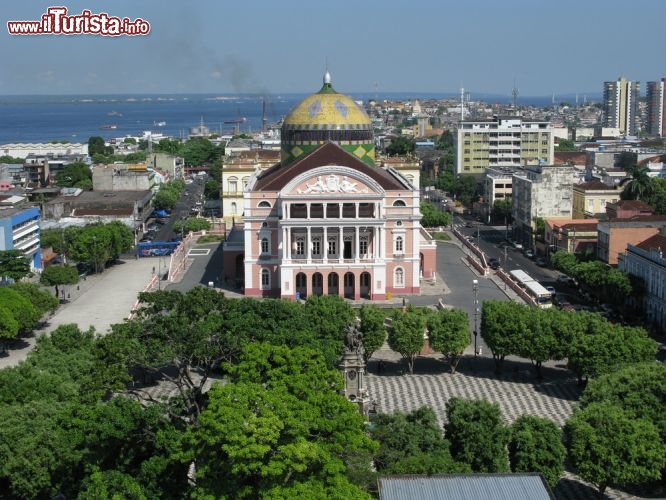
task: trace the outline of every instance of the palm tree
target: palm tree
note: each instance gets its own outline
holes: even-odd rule
[[[622,199],[639,200],[648,198],[653,194],[654,188],[652,180],[648,175],[649,171],[647,166],[634,165],[627,168],[626,171],[629,177],[625,178],[622,182],[623,186]]]

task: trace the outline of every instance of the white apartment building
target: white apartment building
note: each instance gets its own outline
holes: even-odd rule
[[[504,167],[511,167],[515,168],[528,165],[552,164],[554,156],[554,143],[553,128],[549,122],[526,121],[519,116],[496,116],[490,120],[462,120],[459,124],[455,138],[456,159],[455,164],[455,175],[484,174],[487,168]]]
[[[663,231],[636,245],[627,244],[627,252],[618,256],[618,268],[623,270],[629,274],[642,278],[645,284],[646,291],[644,301],[646,317],[651,322],[662,328],[666,327],[666,237]]]

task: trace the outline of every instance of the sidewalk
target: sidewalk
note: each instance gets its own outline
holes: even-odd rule
[[[65,290],[66,302],[60,306],[41,329],[35,331],[33,336],[23,338],[8,350],[8,355],[0,357],[0,368],[16,365],[27,357],[28,352],[34,347],[37,337],[52,331],[60,325],[76,323],[82,331],[92,327],[99,333],[106,333],[112,324],[121,323],[128,317],[140,291],[150,282],[157,261],[150,258],[122,260],[112,267],[99,274],[88,276],[76,285],[60,287]]]

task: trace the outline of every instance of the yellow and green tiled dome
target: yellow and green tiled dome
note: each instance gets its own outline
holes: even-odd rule
[[[329,141],[337,144],[342,148],[366,163],[374,166],[375,151],[371,120],[362,107],[347,96],[338,93],[332,88],[330,74],[326,72],[323,85],[320,91],[303,99],[284,119],[281,132],[281,160],[283,165],[288,164],[308,154],[324,143]]]

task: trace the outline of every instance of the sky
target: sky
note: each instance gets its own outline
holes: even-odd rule
[[[660,0],[477,0],[473,2],[441,0],[233,0],[197,0],[188,2],[171,0],[64,0],[60,3],[26,0],[1,3],[3,32],[0,36],[0,94],[219,93],[310,93],[319,89],[326,66],[332,75],[334,89],[344,93],[377,92],[414,92],[457,93],[462,85],[471,94],[510,95],[515,82],[521,96],[548,96],[552,94],[601,93],[603,82],[623,77],[640,82],[642,94],[646,83],[666,76],[664,64],[666,1]],[[150,33],[144,36],[54,35],[17,36],[8,34],[6,21],[39,20],[54,5],[67,7],[69,14],[80,14],[84,9],[132,20],[140,18],[150,23]]]

